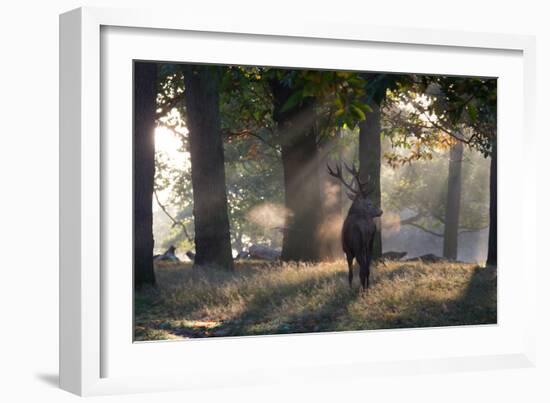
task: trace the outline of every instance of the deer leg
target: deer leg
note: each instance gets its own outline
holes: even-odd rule
[[[362,250],[359,255],[358,260],[357,258],[360,268],[360,281],[362,289],[363,294],[365,290],[366,277],[368,268],[367,264],[368,264],[367,250]]]
[[[370,288],[369,287],[370,271],[370,267],[372,259],[370,255],[370,253],[367,257],[364,270],[365,274],[366,285],[366,289]]]
[[[353,259],[354,259],[353,255],[346,255],[348,264],[348,277],[349,285],[350,289],[352,287],[353,273]]]
[[[371,259],[367,260],[367,276],[366,274],[367,280],[367,290],[369,287],[370,271],[370,260]]]
[[[367,280],[367,268],[363,266],[361,266],[360,269],[360,280],[362,288],[363,293],[364,292],[366,287],[365,288],[365,284]],[[368,283],[367,284],[368,286]]]
[[[370,268],[372,260],[372,254],[374,243],[375,236],[373,235],[370,240],[369,245],[366,262],[366,287],[368,290],[369,284],[370,272]]]

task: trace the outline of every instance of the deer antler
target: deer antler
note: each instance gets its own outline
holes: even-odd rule
[[[327,166],[329,174],[334,177],[338,179],[351,191],[353,195],[356,195],[358,191],[351,185],[344,180],[343,175],[342,169],[340,164],[336,164],[336,172],[332,169],[328,163],[327,162]]]
[[[366,196],[370,196],[371,191],[366,191],[369,180],[366,181],[368,182],[362,182],[361,183],[359,170],[356,168],[355,163],[353,163],[351,169],[348,164],[344,161],[344,164],[349,173],[353,176],[356,184],[357,184],[358,188],[359,189],[355,192],[360,192]],[[370,180],[370,176],[369,174],[369,178]]]
[[[359,171],[353,162],[351,168],[344,160],[343,163],[346,169],[353,177],[353,181],[349,184],[344,180],[342,171],[341,164],[336,164],[336,172],[332,170],[329,164],[326,164],[330,175],[340,180],[352,193],[347,195],[351,198],[359,193],[360,193],[367,197],[372,194],[373,189],[367,191],[368,182],[370,181],[370,176],[369,174],[367,182],[360,182],[360,176]],[[356,184],[357,188],[353,185]]]

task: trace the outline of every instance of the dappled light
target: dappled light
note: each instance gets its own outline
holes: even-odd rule
[[[485,324],[496,323],[497,204],[496,79],[487,78],[376,72],[336,71],[250,66],[136,62],[134,128],[134,223],[135,339],[155,340]]]
[[[347,285],[345,261],[313,265],[284,265],[244,263],[238,265],[234,274],[230,275],[222,271],[194,270],[187,264],[157,266],[159,290],[150,290],[139,295],[136,306],[136,340],[190,338],[316,332],[346,330],[359,330],[475,324],[490,324],[496,322],[496,272],[489,268],[485,269],[472,264],[444,263],[432,265],[422,262],[378,264],[374,271],[373,284],[368,294],[362,294],[358,287],[351,289]],[[153,312],[146,308],[150,304],[156,306]]]

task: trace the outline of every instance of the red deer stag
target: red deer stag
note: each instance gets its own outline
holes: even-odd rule
[[[360,267],[360,280],[363,292],[369,285],[370,266],[372,258],[373,243],[376,231],[376,225],[373,219],[382,215],[383,213],[381,209],[373,205],[369,198],[370,192],[367,192],[366,183],[362,183],[359,178],[359,173],[354,164],[351,168],[344,162],[345,167],[353,177],[352,181],[349,183],[344,180],[341,166],[337,165],[335,171],[327,164],[329,174],[338,179],[350,192],[346,192],[352,203],[342,227],[342,246],[347,259],[349,272],[348,276],[350,288],[352,286],[353,274],[353,260],[356,259]]]

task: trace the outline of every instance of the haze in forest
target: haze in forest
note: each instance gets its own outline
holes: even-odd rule
[[[496,323],[497,241],[497,80],[490,78],[242,66],[134,62],[134,232],[135,340],[157,340],[208,337],[485,324]]]
[[[409,258],[430,254],[442,255],[443,237],[432,233],[443,234],[443,223],[434,220],[414,226],[401,224],[401,220],[412,217],[421,205],[440,212],[444,205],[448,182],[449,149],[434,151],[432,159],[412,162],[402,166],[392,167],[383,159],[381,173],[382,207],[384,213],[380,220],[383,241],[382,251],[406,251]],[[486,259],[488,236],[489,204],[489,182],[490,158],[485,158],[476,150],[465,147],[462,165],[461,219],[464,224],[459,235],[457,259],[461,261],[481,263]],[[243,226],[250,231],[242,233],[241,247],[259,244],[281,249],[282,235],[280,230],[284,225],[288,213],[282,201],[282,193],[271,198],[267,197],[252,204],[242,217]],[[176,182],[179,175],[190,175],[189,153],[183,150],[182,135],[163,126],[156,129],[155,140],[158,161],[162,161],[162,169],[170,173],[172,180]],[[193,248],[180,229],[165,213],[158,202],[153,200],[155,253],[162,253],[171,245],[176,246],[178,258],[188,260],[185,252]],[[174,202],[178,197],[173,186],[169,185],[158,193],[160,202],[172,215],[187,222],[192,229],[192,194],[190,188],[183,204],[185,208],[180,211]],[[357,154],[357,132],[343,131],[341,142],[346,146],[345,157],[352,161]],[[319,238],[339,238],[343,217],[339,219],[324,222],[320,229]],[[246,186],[246,178],[239,181],[241,173],[231,174],[235,164],[226,162],[226,171],[230,173],[229,177],[235,181],[231,186],[235,188]],[[324,198],[335,197],[335,186],[329,184],[323,189]],[[386,138],[382,143],[383,154],[392,150],[391,142]],[[261,170],[248,169],[245,175],[256,176],[261,175]],[[342,206],[343,214],[351,202],[344,200]],[[282,167],[278,165],[278,178],[282,177]],[[239,251],[233,244],[234,258]]]

